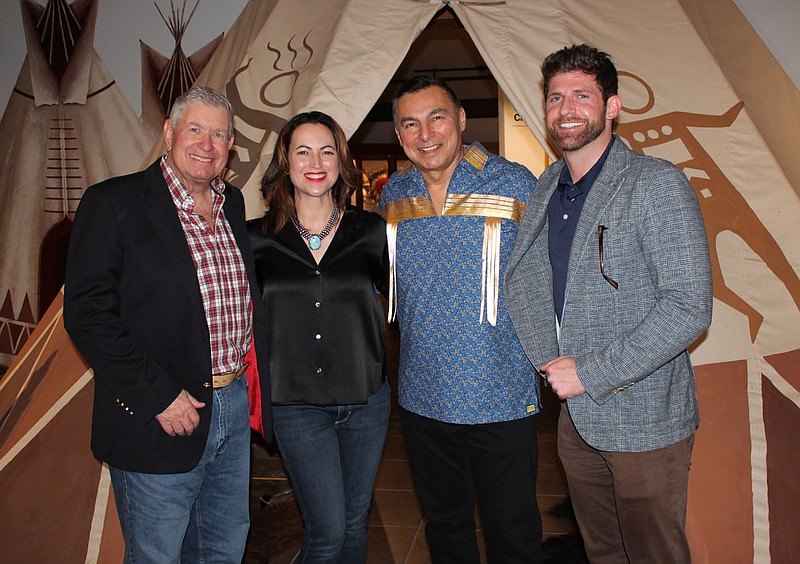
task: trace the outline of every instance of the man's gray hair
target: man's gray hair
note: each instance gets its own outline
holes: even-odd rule
[[[223,94],[208,86],[203,85],[192,87],[176,99],[170,112],[169,118],[172,123],[173,127],[176,127],[185,114],[187,108],[191,105],[197,103],[215,107],[226,110],[229,115],[229,136],[233,134],[233,122],[234,110],[232,105],[228,99]]]

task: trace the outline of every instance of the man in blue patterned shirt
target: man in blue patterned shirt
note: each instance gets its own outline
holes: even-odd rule
[[[401,335],[399,401],[416,491],[428,520],[426,534],[433,562],[479,563],[473,512],[477,496],[489,561],[506,563],[541,562],[541,522],[535,490],[538,457],[535,414],[539,411],[538,376],[522,351],[506,311],[500,284],[525,206],[537,180],[527,169],[486,151],[477,141],[465,147],[460,139],[466,123],[465,112],[453,90],[443,81],[420,76],[403,85],[392,103],[395,132],[411,164],[391,176],[381,196],[381,213],[387,221],[391,267],[389,317],[398,319]]]

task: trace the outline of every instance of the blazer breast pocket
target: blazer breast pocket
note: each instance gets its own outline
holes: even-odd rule
[[[650,288],[653,282],[648,269],[648,261],[643,249],[641,227],[637,222],[612,222],[601,219],[598,223],[595,234],[595,253],[596,269],[604,284],[616,290],[631,292],[640,292],[645,288]]]
[[[595,254],[597,263],[597,270],[604,281],[615,290],[619,289],[619,279],[620,274],[618,270],[620,247],[623,238],[621,228],[619,223],[606,222],[601,222],[597,225],[596,232]]]

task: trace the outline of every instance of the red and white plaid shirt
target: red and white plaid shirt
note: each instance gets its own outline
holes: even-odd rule
[[[210,336],[212,374],[221,374],[238,370],[251,344],[252,328],[252,318],[250,312],[250,290],[247,275],[241,255],[223,210],[225,183],[217,177],[211,182],[213,229],[203,216],[194,213],[195,199],[183,185],[166,162],[166,158],[162,156],[161,167],[180,220],[196,270]]]

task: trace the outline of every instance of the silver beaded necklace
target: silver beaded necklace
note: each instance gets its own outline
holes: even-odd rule
[[[314,251],[320,249],[322,241],[326,236],[328,236],[339,218],[339,207],[337,203],[333,201],[333,208],[330,216],[323,230],[317,234],[312,234],[307,228],[303,226],[298,217],[296,210],[292,217],[292,222],[299,233],[306,241],[309,248]]]

